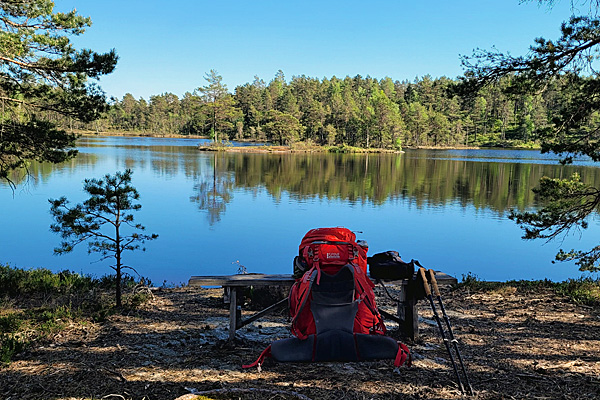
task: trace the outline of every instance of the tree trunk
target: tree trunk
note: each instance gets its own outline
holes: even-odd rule
[[[120,212],[117,212],[116,219],[115,231],[116,247],[116,252],[115,256],[116,260],[116,305],[117,309],[122,307],[121,279],[122,279],[121,264],[121,257],[120,236],[120,232],[119,228],[120,224]],[[120,210],[120,205],[118,205],[118,209]]]
[[[216,128],[216,101],[213,101],[213,131],[214,135],[215,143],[218,143],[218,136]]]
[[[122,301],[121,284],[122,274],[121,276],[120,258],[120,254],[118,254],[117,257],[117,262],[118,264],[116,270],[116,283],[115,281],[116,288],[115,286],[116,292],[116,307],[121,309],[122,305]]]

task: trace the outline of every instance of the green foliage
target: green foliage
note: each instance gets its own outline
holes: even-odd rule
[[[227,86],[222,83],[222,76],[219,75],[216,70],[211,69],[209,73],[204,76],[208,84],[207,85],[196,89],[195,94],[203,100],[203,112],[207,115],[206,120],[210,122],[210,136],[215,142],[219,142],[219,133],[225,131],[231,131],[235,126],[235,121],[241,118],[241,114],[238,109],[234,106],[234,101],[227,91]]]
[[[50,199],[51,211],[56,223],[51,225],[51,230],[59,234],[63,240],[60,247],[55,248],[55,253],[60,255],[71,252],[76,245],[87,241],[89,253],[98,253],[102,256],[101,260],[112,258],[115,263],[109,266],[116,271],[115,287],[117,308],[122,305],[121,294],[121,282],[123,274],[123,269],[132,268],[121,263],[124,251],[146,250],[140,246],[147,241],[157,239],[157,234],[146,235],[138,232],[146,230],[143,225],[135,223],[132,211],[138,211],[142,206],[134,201],[139,199],[139,194],[135,188],[130,185],[132,171],[127,169],[124,173],[118,172],[113,176],[107,174],[103,179],[85,179],[84,184],[84,190],[91,196],[82,203],[71,207],[65,197],[58,199]],[[128,227],[132,232],[126,233]]]
[[[67,321],[73,319],[77,315],[81,315],[78,313],[74,313],[70,306],[66,305],[62,305],[52,308],[44,308],[28,310],[27,314],[31,321],[32,322],[37,324],[37,328],[43,337],[48,337],[55,334],[65,327]]]
[[[366,153],[367,149],[360,147],[356,147],[342,144],[342,145],[333,146],[329,146],[328,148],[328,152],[333,153]]]
[[[214,142],[214,141],[205,146],[202,146],[202,148],[211,151],[226,151],[232,147],[234,147],[232,143],[228,141],[224,141]]]
[[[28,342],[20,337],[10,334],[0,333],[0,365],[10,363],[14,356],[19,353],[26,349]]]
[[[97,78],[113,71],[118,59],[114,51],[102,55],[88,50],[76,51],[69,37],[80,35],[92,24],[89,18],[80,16],[74,11],[63,13],[54,12],[54,2],[45,0],[19,1],[0,1],[0,17],[3,22],[0,28],[0,79],[1,103],[0,124],[3,139],[0,143],[0,179],[9,180],[10,171],[26,165],[28,160],[60,162],[74,156],[75,136],[56,128],[54,122],[50,122],[50,114],[63,116],[69,120],[73,118],[88,122],[98,118],[106,109],[105,95],[95,84],[86,82],[88,78]]]
[[[325,151],[326,147],[318,145],[314,143],[314,142],[310,140],[305,140],[307,141],[301,141],[295,142],[293,143],[289,146],[292,151],[303,152],[321,152]]]
[[[121,289],[133,289],[137,286],[141,285],[148,286],[152,286],[152,282],[149,278],[141,277],[137,281],[132,275],[126,274],[121,277]],[[101,289],[107,289],[114,288],[116,281],[116,275],[104,275],[99,278],[94,280],[94,286]]]
[[[290,145],[297,141],[304,130],[298,119],[289,114],[274,110],[270,110],[266,116],[266,122],[263,126],[263,129],[266,134],[269,141],[275,142],[281,145]]]
[[[501,91],[514,85],[511,78],[503,79],[496,88],[481,88],[473,100],[464,90],[460,81],[426,76],[412,81],[394,81],[388,77],[381,80],[361,76],[318,80],[304,76],[297,76],[287,83],[282,73],[267,84],[256,76],[254,82],[235,87],[233,95],[227,92],[215,70],[206,76],[207,85],[185,94],[182,100],[171,93],[151,96],[149,103],[143,99],[135,100],[129,93],[116,102],[101,122],[103,129],[123,130],[161,134],[196,134],[219,139],[247,139],[266,142],[272,135],[275,142],[280,143],[280,133],[275,129],[274,116],[288,115],[298,119],[300,127],[296,141],[325,145],[397,149],[400,142],[404,147],[437,146],[492,145],[515,141],[535,143],[543,130],[550,126],[554,117],[562,111],[562,106],[572,91],[564,78],[559,77],[540,94],[532,96],[508,96]],[[94,130],[96,125],[78,124],[78,128]],[[62,122],[65,127],[71,126],[72,122],[66,119]]]
[[[567,297],[574,303],[592,306],[600,306],[600,279],[585,278],[571,279],[561,282],[555,282],[548,280],[538,280],[530,281],[526,280],[501,282],[489,282],[480,280],[477,276],[470,273],[463,276],[461,281],[454,290],[465,289],[477,292],[500,292],[509,290],[513,288],[523,292],[533,292],[546,289],[550,289],[560,295]]]
[[[55,274],[46,269],[37,269],[27,270],[6,266],[0,266],[0,296],[5,300],[0,305],[0,363],[8,363],[17,354],[22,351],[32,342],[46,341],[74,322],[92,321],[97,322],[103,321],[110,315],[115,313],[114,303],[110,301],[105,293],[109,289],[114,289],[115,276],[105,276],[99,279],[64,271]],[[152,295],[146,285],[149,281],[142,279],[138,281],[126,275],[121,282],[122,289],[126,291],[125,304],[128,311],[134,310],[149,299]]]
[[[539,186],[534,191],[538,197],[545,202],[543,207],[535,212],[511,213],[510,218],[516,221],[525,231],[523,239],[536,239],[540,238],[550,240],[568,232],[574,228],[586,229],[588,225],[586,217],[594,211],[598,211],[600,203],[600,190],[593,186],[582,182],[578,174],[574,174],[570,179],[564,179],[541,177]],[[580,251],[574,250],[568,251],[560,250],[556,257],[556,261],[568,261],[575,260],[580,270],[595,271],[600,270],[600,245],[588,251]]]
[[[555,41],[537,37],[526,56],[516,57],[496,51],[477,50],[471,57],[463,57],[463,64],[468,68],[463,88],[473,96],[480,92],[482,88],[510,80],[511,84],[504,88],[504,93],[516,99],[522,106],[517,114],[519,139],[526,141],[537,135],[541,143],[542,152],[554,152],[562,157],[561,163],[569,164],[578,156],[586,156],[595,161],[600,161],[600,100],[600,74],[596,67],[597,53],[600,49],[600,19],[598,15],[600,2],[595,1],[589,3],[588,15],[576,15],[582,11],[573,9],[573,15],[561,25],[560,36]],[[514,213],[510,216],[526,231],[522,238],[551,240],[574,229],[585,229],[590,215],[598,210],[600,203],[600,190],[596,187],[581,182],[577,174],[569,179],[542,178],[535,192],[543,207],[536,212]],[[588,250],[561,250],[556,256],[556,261],[575,261],[581,270],[600,271],[600,245]],[[556,101],[550,124],[545,124],[543,106],[539,103],[542,96],[551,101]]]
[[[558,293],[570,298],[575,303],[593,306],[600,306],[600,280],[589,278],[580,278],[578,279],[571,279],[556,284],[556,290]]]
[[[14,268],[7,265],[0,265],[0,295],[16,296],[19,295],[30,295],[38,293],[42,293],[50,295],[55,294],[65,294],[78,291],[90,290],[94,285],[94,281],[91,277],[82,275],[66,270],[56,274],[47,269],[36,269],[26,270]]]
[[[456,288],[466,288],[475,291],[482,291],[486,292],[493,291],[501,291],[507,288],[515,288],[521,291],[526,292],[534,291],[546,288],[556,288],[556,283],[546,279],[544,280],[511,280],[504,282],[498,282],[482,281],[475,275],[468,273],[467,275],[463,275],[461,281]]]
[[[401,151],[402,149],[402,140],[400,138],[396,138],[393,144],[393,148],[398,151]]]
[[[484,281],[480,280],[477,276],[471,273],[465,274],[467,275],[462,275],[462,279],[455,288],[456,289],[465,288],[474,291],[490,291],[495,290],[502,286],[502,283],[498,282],[492,282]]]
[[[7,315],[0,316],[0,334],[13,333],[18,331],[22,324],[22,320],[21,316],[17,313],[11,313]]]

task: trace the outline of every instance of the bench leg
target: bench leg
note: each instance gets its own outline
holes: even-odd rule
[[[229,292],[230,296],[230,310],[229,315],[230,319],[229,324],[229,340],[230,342],[234,341],[235,337],[235,333],[237,328],[237,317],[238,319],[237,310],[237,287],[231,287]]]
[[[404,335],[414,341],[418,339],[419,335],[418,317],[418,313],[416,305],[416,300],[413,298],[408,298],[403,304],[399,304],[399,308],[402,307],[404,315],[404,326],[403,324],[404,331]]]
[[[414,341],[418,339],[419,333],[417,303],[415,292],[414,281],[408,281],[402,285],[398,306],[397,307],[397,315],[403,322],[401,326],[403,336],[408,338]]]

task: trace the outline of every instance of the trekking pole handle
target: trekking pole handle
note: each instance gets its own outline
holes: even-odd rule
[[[435,277],[435,272],[431,269],[428,270],[430,276],[430,280],[433,288],[433,290],[436,296],[440,296],[440,292],[438,286],[437,281]]]
[[[427,278],[425,274],[425,268],[419,268],[419,272],[423,281],[423,285],[427,296],[431,296],[431,290],[429,286]]]

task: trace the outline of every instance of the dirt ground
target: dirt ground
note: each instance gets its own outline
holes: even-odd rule
[[[412,366],[394,374],[392,361],[353,363],[283,364],[267,361],[261,369],[242,370],[241,365],[254,361],[262,350],[276,338],[288,337],[288,319],[282,314],[268,317],[238,331],[238,341],[233,347],[227,343],[228,310],[223,307],[222,289],[179,288],[155,290],[153,299],[135,314],[114,316],[102,324],[74,325],[48,343],[23,353],[9,366],[0,369],[0,399],[156,399],[197,398],[189,393],[204,393],[210,399],[456,399],[464,397],[458,389],[452,369],[427,302],[419,302],[421,337],[416,343],[407,342],[414,358]],[[465,289],[444,292],[445,302],[477,399],[600,399],[600,310],[570,303],[550,291],[522,292],[509,287],[494,292],[472,293]],[[389,323],[390,334],[397,337],[397,326]],[[380,307],[392,312],[391,303],[382,301]]]

